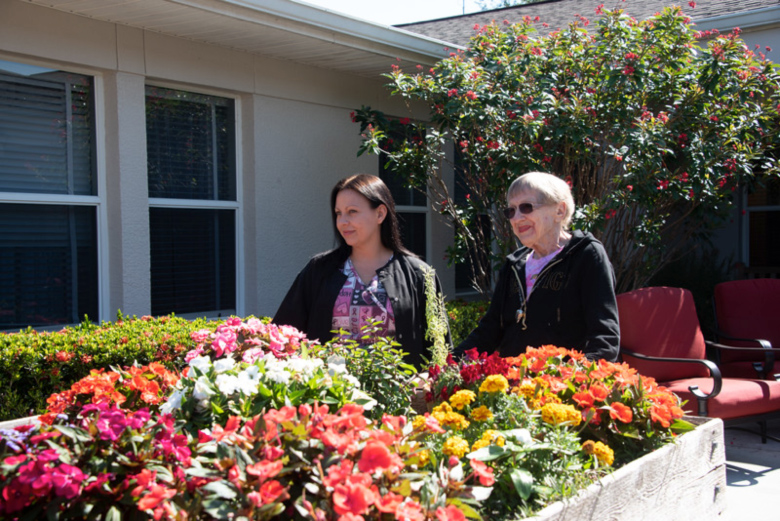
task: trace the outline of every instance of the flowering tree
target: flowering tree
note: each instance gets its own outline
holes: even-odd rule
[[[490,270],[516,247],[510,226],[500,215],[507,187],[516,176],[535,170],[549,171],[566,179],[572,187],[577,205],[573,227],[592,232],[603,242],[614,265],[620,292],[640,287],[695,239],[703,238],[728,215],[736,188],[778,173],[773,151],[779,137],[780,77],[761,51],[747,49],[737,30],[728,35],[696,31],[678,6],[640,22],[621,12],[598,9],[599,25],[588,33],[589,20],[582,17],[567,28],[542,37],[532,37],[534,21],[527,19],[517,25],[479,27],[468,51],[455,53],[427,71],[408,73],[396,68],[389,75],[393,93],[411,101],[430,105],[430,121],[393,120],[365,106],[353,116],[361,123],[364,139],[360,152],[387,153],[389,166],[410,185],[426,192],[433,208],[450,217],[457,237],[450,253],[452,262],[472,261],[474,286],[486,294],[490,291]],[[467,195],[456,201],[442,174],[444,142],[455,143],[455,166]],[[479,262],[487,252],[492,262]],[[489,228],[479,224],[488,218]]]

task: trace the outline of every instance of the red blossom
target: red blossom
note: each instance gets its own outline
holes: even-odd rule
[[[630,423],[633,418],[633,414],[631,408],[619,402],[615,402],[611,404],[610,417],[614,419],[618,420],[624,423]]]
[[[474,459],[470,459],[470,464],[475,473],[478,477],[480,482],[483,486],[492,486],[495,480],[494,475],[493,469],[489,467],[484,462]]]

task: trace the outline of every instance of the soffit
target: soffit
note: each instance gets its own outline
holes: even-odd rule
[[[369,77],[375,77],[390,70],[393,63],[406,68],[413,67],[417,64],[430,65],[449,54],[445,47],[451,44],[402,30],[350,17],[293,0],[26,0],[33,4],[107,22],[133,27],[161,34],[224,47],[277,59]]]

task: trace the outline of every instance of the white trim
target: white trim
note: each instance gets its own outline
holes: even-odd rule
[[[168,208],[191,209],[231,209],[236,210],[240,208],[238,201],[228,201],[204,199],[181,199],[159,198],[153,198],[149,197],[149,208]]]
[[[110,297],[110,249],[111,245],[108,223],[108,207],[106,203],[107,191],[107,166],[105,145],[106,141],[105,100],[105,88],[104,79],[101,74],[92,73],[93,83],[94,124],[95,148],[95,158],[98,206],[97,211],[98,297],[98,322],[111,320]]]
[[[11,192],[0,192],[0,203],[27,204],[34,204],[39,205],[43,204],[56,205],[79,206],[97,206],[103,203],[102,199],[98,196],[89,196],[77,195],[59,194]]]
[[[768,29],[776,26],[780,26],[780,6],[773,6],[740,13],[733,13],[714,17],[694,20],[695,28],[702,31],[716,29],[720,31],[729,31],[738,26],[741,30],[764,29]]]

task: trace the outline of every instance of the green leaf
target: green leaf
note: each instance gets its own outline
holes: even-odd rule
[[[479,461],[492,461],[502,457],[509,452],[502,447],[495,445],[491,445],[486,447],[481,448],[467,455],[467,458],[471,459],[475,459]]]
[[[111,506],[106,514],[106,521],[122,521],[122,516],[120,511],[115,506]]]
[[[211,492],[215,495],[220,498],[228,499],[232,499],[236,497],[237,493],[233,487],[228,485],[223,482],[219,481],[214,481],[200,488],[207,491]]]
[[[513,469],[510,474],[511,479],[515,489],[522,499],[527,500],[532,493],[534,480],[533,475],[525,469]]]

